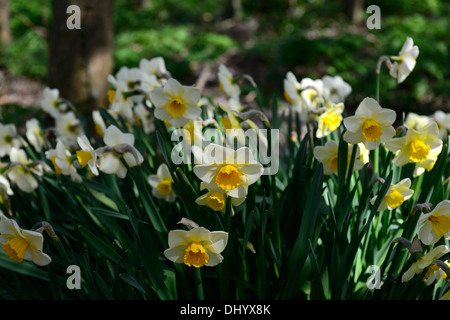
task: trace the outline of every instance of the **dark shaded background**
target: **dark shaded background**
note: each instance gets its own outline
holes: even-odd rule
[[[207,0],[200,2],[192,0],[114,0],[114,24],[113,73],[123,66],[136,67],[141,59],[163,56],[172,75],[184,84],[195,84],[201,75],[205,94],[218,94],[216,72],[219,64],[226,64],[236,75],[246,73],[254,78],[265,96],[270,97],[275,93],[282,101],[283,79],[288,71],[293,71],[299,80],[304,77],[319,78],[326,74],[342,76],[354,89],[346,104],[349,109],[355,108],[364,97],[375,95],[375,70],[378,57],[383,54],[397,55],[407,36],[411,36],[420,50],[416,68],[403,84],[399,86],[384,67],[381,73],[381,105],[400,111],[412,111],[423,114],[429,114],[439,109],[450,112],[449,58],[450,2],[434,0],[360,1],[348,1],[326,0],[270,0],[255,1],[245,0]],[[0,104],[4,123],[28,112],[27,106],[38,104],[41,89],[48,83],[48,68],[47,33],[53,20],[50,0],[9,0],[11,40],[0,47]],[[381,8],[381,30],[369,30],[366,26],[366,8],[373,3]]]

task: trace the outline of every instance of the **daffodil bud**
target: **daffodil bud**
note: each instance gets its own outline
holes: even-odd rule
[[[45,221],[41,222],[41,227],[35,230],[36,232],[43,233],[44,231],[47,232],[47,233],[54,242],[58,242],[59,240],[59,238],[54,231],[54,230],[50,223],[49,223]]]
[[[194,228],[199,227],[199,225],[193,221],[184,217],[176,224],[182,224],[184,225],[190,230]]]
[[[413,208],[410,213],[410,215],[414,215],[418,209],[419,210],[422,212],[429,212],[431,210],[432,204],[430,203],[424,203],[420,204],[416,204]]]
[[[423,252],[422,245],[421,247],[420,241],[417,235],[416,235],[412,243],[407,239],[402,237],[399,237],[393,240],[392,243],[397,243],[399,242],[405,246],[409,251],[412,255]]]

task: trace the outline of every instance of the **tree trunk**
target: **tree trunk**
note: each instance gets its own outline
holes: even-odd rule
[[[344,12],[349,19],[350,19],[353,24],[360,24],[362,20],[362,13],[364,1],[362,0],[343,0],[341,1],[343,8]]]
[[[2,45],[6,45],[10,43],[11,41],[10,25],[9,18],[9,0],[0,0],[0,42]]]
[[[114,35],[113,22],[113,0],[52,0],[53,22],[50,28],[48,45],[49,59],[48,63],[49,77],[48,85],[52,88],[59,88],[61,97],[69,100],[82,112],[89,112],[99,107],[105,107],[107,102],[107,93],[108,87],[107,76],[112,72],[113,60],[113,39]],[[67,13],[67,8],[71,5],[77,5],[80,9],[80,29],[69,29],[67,24],[72,12]]]

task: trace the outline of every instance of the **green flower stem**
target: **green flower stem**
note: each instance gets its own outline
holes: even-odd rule
[[[204,300],[204,295],[202,279],[201,274],[201,269],[199,268],[195,268],[195,284],[197,296],[198,300]]]

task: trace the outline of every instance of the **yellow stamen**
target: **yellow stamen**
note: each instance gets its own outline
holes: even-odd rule
[[[51,159],[51,161],[55,169],[55,171],[59,174],[63,173],[62,172],[61,168],[57,165],[55,159],[56,161],[56,155],[54,155]]]
[[[139,116],[135,115],[134,117],[136,125],[136,126],[140,128],[141,126],[142,128],[142,124],[140,119]]]
[[[77,158],[79,162],[82,167],[85,167],[88,163],[93,157],[92,158],[92,153],[89,151],[79,150],[77,151],[76,152]]]
[[[292,105],[293,101],[286,91],[284,91],[284,96],[286,100],[290,105],[291,103]]]
[[[234,189],[243,183],[241,176],[245,174],[237,170],[237,168],[232,165],[224,165],[219,171],[215,179],[216,184],[221,188],[225,190],[230,190]]]
[[[392,190],[385,198],[390,208],[394,209],[401,205],[404,201],[404,197],[401,193],[396,190]]]
[[[332,131],[336,130],[339,126],[341,122],[341,118],[338,114],[334,113],[327,113],[322,119],[323,123]]]
[[[369,119],[365,121],[363,125],[362,136],[366,141],[374,141],[378,140],[381,136],[383,132],[382,133],[382,128],[376,121]]]
[[[100,124],[95,124],[95,130],[97,134],[101,137],[105,136],[104,135],[102,127]]]
[[[172,190],[172,181],[168,179],[164,180],[162,180],[158,185],[156,189],[159,194],[164,197],[170,194]]]
[[[26,251],[29,246],[29,244],[24,238],[20,237],[16,237],[12,239],[3,244],[2,247],[6,254],[13,260],[18,262],[22,262]]]
[[[226,130],[232,129],[232,125],[230,120],[229,117],[225,117],[221,119],[222,124]]]
[[[167,120],[164,120],[164,124],[169,128],[172,126]]]
[[[423,278],[424,280],[428,279],[431,275],[433,273],[439,270],[441,268],[438,265],[434,264],[433,264],[429,266],[426,273]]]
[[[422,141],[418,139],[414,139],[409,143],[410,159],[411,160],[415,162],[420,162],[420,161],[425,159],[429,154],[430,148],[430,146],[426,144]]]
[[[207,197],[206,202],[206,203],[208,206],[209,207],[215,211],[222,211],[225,207],[225,194],[223,193],[215,192],[211,192],[211,194]]]
[[[436,215],[432,215],[427,219],[432,223],[432,227],[438,237],[442,237],[450,231],[450,218],[449,216],[434,214]]]
[[[187,266],[201,267],[206,264],[208,263],[209,257],[204,248],[202,244],[198,242],[191,242],[187,248],[185,249],[184,262]]]
[[[182,100],[182,99],[176,98],[171,99],[166,105],[166,109],[172,117],[176,118],[179,117],[183,116],[187,108],[185,101]]]
[[[108,90],[107,94],[109,103],[112,104],[113,104],[113,102],[115,98],[116,91],[114,90]]]
[[[338,159],[337,155],[331,159],[330,164],[330,169],[331,169],[336,172],[337,172],[338,168]]]

